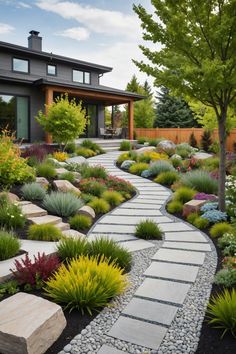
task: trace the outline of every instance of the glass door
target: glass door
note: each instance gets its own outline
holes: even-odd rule
[[[16,112],[17,126],[16,131],[17,139],[20,139],[29,140],[29,102],[28,97],[19,97],[19,95],[16,99]]]
[[[16,131],[15,117],[16,119],[16,99],[14,96],[6,95],[0,95],[0,129],[6,129],[12,132]]]

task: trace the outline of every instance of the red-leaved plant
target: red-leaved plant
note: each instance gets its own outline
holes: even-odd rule
[[[39,287],[43,285],[43,282],[47,280],[51,274],[59,268],[60,262],[59,258],[55,255],[47,256],[43,252],[42,255],[38,252],[37,256],[34,256],[34,260],[31,260],[27,253],[24,259],[19,260],[15,260],[15,266],[16,270],[11,270],[14,276],[20,285],[27,284],[33,287]]]

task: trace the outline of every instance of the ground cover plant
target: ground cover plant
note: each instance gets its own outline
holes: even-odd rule
[[[14,233],[5,231],[4,230],[0,230],[0,261],[2,261],[15,256],[19,251],[21,246],[20,241],[19,241]]]
[[[32,240],[43,241],[57,241],[64,237],[63,236],[62,232],[54,225],[48,224],[43,224],[39,225],[30,225],[28,231],[28,239]]]
[[[155,222],[150,219],[146,219],[146,220],[141,221],[136,225],[135,232],[135,236],[139,238],[148,239],[161,239],[162,235],[162,232],[159,226]]]
[[[83,201],[72,193],[68,192],[64,193],[65,192],[51,192],[50,194],[46,195],[43,201],[43,207],[49,212],[54,215],[56,215],[64,217],[69,217],[75,214],[83,205]]]
[[[38,200],[43,200],[46,195],[46,189],[43,187],[38,183],[32,182],[34,183],[30,183],[24,184],[21,190],[22,195],[25,200],[33,201]]]

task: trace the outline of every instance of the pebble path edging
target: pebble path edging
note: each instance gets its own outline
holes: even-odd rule
[[[138,191],[138,195],[133,199],[125,203],[100,219],[96,222],[88,236],[93,238],[102,233],[118,241],[122,236],[122,244],[132,251],[137,250],[133,253],[134,265],[130,273],[131,286],[126,293],[113,301],[114,307],[105,308],[87,327],[68,344],[60,354],[69,353],[73,354],[80,353],[118,354],[119,350],[125,353],[144,353],[169,354],[192,353],[196,351],[206,306],[210,293],[217,261],[216,249],[210,239],[188,224],[168,214],[165,210],[165,205],[171,194],[169,190],[157,184],[139,177],[131,175],[118,169],[114,164],[120,152],[113,152],[89,159],[89,163],[103,165],[111,175],[123,178],[131,182]],[[141,211],[145,209],[145,219],[150,209],[150,217],[158,218],[158,224],[166,230],[166,235],[176,235],[176,240],[168,240],[165,247],[165,241],[141,241],[134,238],[133,232],[134,218],[126,218],[126,212],[134,216],[135,208],[139,215],[137,222],[141,217]],[[109,215],[120,215],[124,216],[124,227],[113,223]],[[157,317],[148,318],[148,310],[146,305],[151,305],[151,310],[157,310]],[[161,316],[161,307],[170,312],[169,324],[164,323],[167,316]],[[191,234],[192,239],[199,237],[199,242],[184,241],[187,234]],[[162,265],[165,273],[155,273],[155,267],[158,263],[160,269]],[[180,269],[172,276],[168,269],[173,270],[173,265]],[[160,222],[162,215],[171,219]],[[190,279],[187,271],[195,269]],[[147,277],[143,274],[147,267],[149,271]],[[171,291],[166,291],[165,287],[171,285]],[[178,236],[184,238],[183,242],[178,240]],[[153,289],[154,284],[158,284],[157,288]],[[168,248],[171,242],[174,247]],[[153,210],[157,210],[156,217]],[[138,305],[137,312],[133,312]],[[188,243],[191,247],[188,252]],[[125,313],[121,314],[124,309]]]

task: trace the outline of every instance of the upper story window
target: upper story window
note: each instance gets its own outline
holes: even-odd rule
[[[56,65],[54,65],[48,64],[47,67],[47,75],[57,76],[56,75]]]
[[[90,74],[89,72],[85,72],[77,70],[73,70],[72,77],[73,77],[73,81],[76,82],[87,84],[90,84]]]
[[[16,71],[24,73],[29,73],[29,61],[24,59],[14,58],[13,59],[13,71]]]

